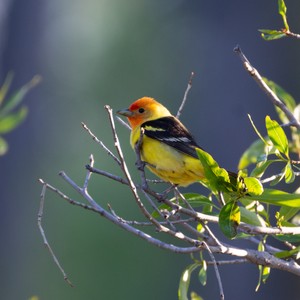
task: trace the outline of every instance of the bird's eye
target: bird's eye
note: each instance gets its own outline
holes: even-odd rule
[[[138,113],[142,113],[146,110],[144,108],[140,108],[138,111],[140,112]]]

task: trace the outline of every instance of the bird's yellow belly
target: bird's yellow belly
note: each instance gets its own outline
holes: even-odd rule
[[[169,146],[156,140],[152,140],[151,143],[147,143],[147,137],[144,137],[144,140],[141,153],[142,160],[149,164],[146,166],[155,174],[159,177],[166,181],[183,186],[186,186],[196,181],[203,179],[204,175],[203,168],[200,161],[188,155],[184,154]]]

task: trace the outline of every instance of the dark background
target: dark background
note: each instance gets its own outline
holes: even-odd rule
[[[79,123],[83,121],[110,147],[114,147],[104,106],[108,104],[115,110],[126,107],[134,100],[146,95],[157,98],[175,113],[180,104],[191,70],[196,73],[188,102],[181,118],[202,146],[213,155],[222,166],[235,171],[242,152],[257,138],[246,116],[250,113],[257,127],[263,131],[265,114],[276,116],[273,106],[243,68],[233,49],[237,43],[261,74],[280,84],[297,99],[299,94],[299,41],[289,39],[267,42],[260,38],[258,28],[279,28],[283,26],[277,11],[277,1],[217,1],[189,0],[144,1],[90,0],[15,1],[1,0],[0,11],[0,77],[2,83],[8,71],[13,70],[15,74],[12,91],[18,88],[38,73],[43,77],[43,82],[28,95],[25,102],[30,111],[27,119],[18,129],[6,136],[10,146],[9,152],[0,159],[1,204],[0,217],[0,267],[0,299],[26,299],[35,294],[43,300],[62,299],[176,299],[179,279],[182,271],[191,261],[188,256],[178,255],[159,249],[125,232],[93,213],[71,206],[53,194],[48,193],[45,207],[44,226],[49,240],[66,271],[76,287],[72,289],[66,284],[43,244],[37,226],[37,216],[41,186],[36,180],[40,177],[79,200],[79,196],[71,190],[57,174],[62,169],[81,185],[85,176],[85,167],[90,153],[94,154],[97,167],[120,175],[115,163],[90,139]],[[299,299],[299,277],[273,270],[267,284],[262,286],[257,294],[254,290],[258,279],[257,267],[250,265],[220,267],[226,299],[236,300],[241,299]],[[94,174],[90,190],[93,197],[104,206],[109,202],[119,214],[128,219],[141,219],[130,193],[126,188]],[[218,290],[214,272],[209,269],[207,287],[202,287],[194,276],[190,287],[206,299],[218,299]],[[287,0],[289,22],[293,31],[300,32],[299,18],[300,2]],[[117,124],[125,155],[135,174],[134,155],[128,144],[128,131]],[[199,187],[195,185],[186,190],[198,191]]]

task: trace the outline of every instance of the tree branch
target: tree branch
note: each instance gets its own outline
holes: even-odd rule
[[[290,122],[290,126],[294,126],[298,129],[300,129],[300,124],[297,120],[293,114],[287,107],[278,97],[269,87],[265,82],[259,73],[251,64],[244,54],[239,46],[234,47],[234,52],[237,53],[240,58],[242,62],[244,67],[251,77],[256,81],[259,86],[266,94],[274,105],[276,106],[284,112]]]

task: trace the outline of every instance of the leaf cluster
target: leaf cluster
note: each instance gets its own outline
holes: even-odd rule
[[[41,78],[38,76],[33,77],[31,81],[22,86],[21,88],[16,91],[9,97],[7,97],[12,81],[13,77],[12,73],[9,73],[6,78],[3,84],[0,88],[0,156],[4,155],[8,149],[8,144],[2,136],[12,131],[23,122],[29,112],[26,106],[21,104],[24,98],[29,91],[40,82]]]
[[[236,175],[221,168],[211,155],[201,149],[196,149],[199,159],[204,168],[206,180],[202,182],[211,192],[209,197],[195,194],[183,194],[193,208],[198,207],[197,211],[218,216],[220,229],[228,239],[249,239],[252,235],[239,231],[239,223],[247,224],[255,226],[268,227],[275,226],[269,221],[275,219],[277,227],[294,227],[298,225],[300,205],[300,193],[289,193],[273,187],[283,180],[287,184],[294,182],[299,173],[299,161],[292,159],[292,155],[298,158],[300,154],[299,131],[291,126],[280,126],[278,122],[266,115],[265,122],[265,128],[266,134],[262,134],[249,116],[252,125],[258,137],[241,156],[238,167],[240,171]],[[203,258],[186,268],[182,275],[179,287],[179,299],[188,299],[187,294],[190,276],[195,269],[199,268],[198,278],[202,284],[206,282],[206,263]],[[272,236],[284,243],[289,243],[291,248],[276,252],[274,256],[283,259],[292,258],[297,259],[300,255],[300,235],[278,234]],[[300,106],[296,104],[294,98],[281,87],[272,81],[263,79],[272,90],[285,104],[298,121]],[[271,271],[270,267],[258,265],[259,279],[256,289],[257,291],[261,283],[265,283]],[[265,234],[258,244],[258,251],[265,251],[265,245],[269,236]],[[276,107],[278,117],[283,124],[287,124],[288,120],[284,113]],[[269,177],[264,178],[270,165],[279,168],[278,173],[268,175]],[[203,230],[202,226],[197,226],[198,231]],[[289,130],[289,139],[284,129]],[[252,170],[248,176],[250,166]],[[224,202],[220,201],[220,194]]]
[[[260,29],[259,31],[261,32],[261,36],[264,40],[269,41],[280,39],[286,37],[293,37],[299,39],[300,35],[292,32],[290,31],[290,27],[287,20],[287,8],[285,3],[284,0],[278,0],[278,12],[279,14],[282,18],[283,24],[283,28],[279,30],[275,29]]]

